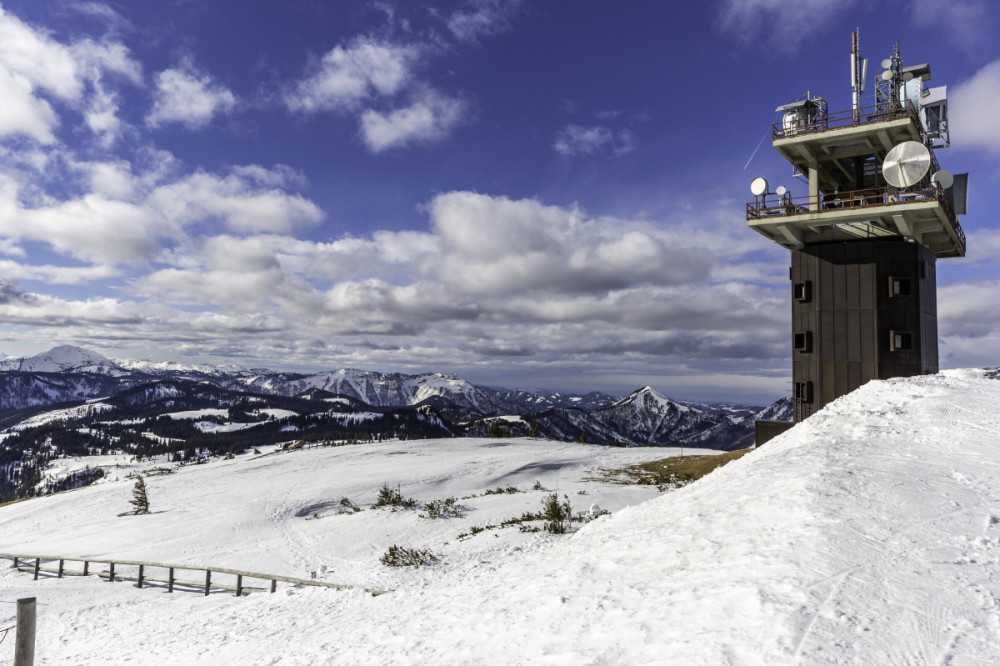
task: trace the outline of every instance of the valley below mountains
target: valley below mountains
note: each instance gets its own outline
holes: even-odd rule
[[[579,395],[493,388],[474,385],[456,376],[433,373],[413,375],[344,369],[307,375],[228,365],[191,365],[110,359],[79,347],[61,346],[33,357],[0,359],[0,502],[45,494],[92,483],[104,475],[99,458],[116,454],[183,462],[241,453],[269,444],[346,444],[381,440],[479,436],[526,437],[619,446],[695,447],[731,450],[752,445],[755,419],[791,420],[791,402],[785,398],[770,406],[712,405],[671,400],[646,386],[620,399],[598,392]],[[55,461],[70,457],[85,462],[76,466],[54,465]]]

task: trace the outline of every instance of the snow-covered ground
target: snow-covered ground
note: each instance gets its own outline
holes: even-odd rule
[[[392,591],[376,598],[360,591],[280,587],[278,594],[204,596],[81,578],[38,580],[5,568],[0,571],[0,628],[12,623],[16,597],[38,597],[38,663],[539,664],[994,664],[1000,662],[1000,435],[1000,381],[985,379],[981,371],[949,371],[940,375],[870,383],[764,446],[686,488],[662,494],[651,488],[617,487],[582,480],[587,470],[661,456],[665,450],[625,450],[529,440],[449,440],[398,442],[239,457],[148,479],[153,514],[123,517],[130,485],[124,480],[0,508],[0,551],[58,553],[220,565],[328,580]],[[588,524],[569,537],[498,529],[459,539],[460,532],[538,509],[544,492],[529,489],[536,480],[567,495],[577,511],[597,503],[613,512]],[[367,508],[384,482],[421,501],[471,495],[465,518],[429,519],[410,511],[367,510],[346,516],[335,513],[341,496]],[[392,544],[429,548],[443,559],[419,569],[387,569],[377,559]],[[527,492],[482,496],[483,490],[509,484]],[[10,641],[0,647],[0,661],[12,656]]]

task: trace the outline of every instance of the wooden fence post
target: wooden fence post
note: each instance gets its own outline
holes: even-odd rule
[[[114,562],[110,562],[109,581],[109,582],[113,582],[114,580]]]
[[[64,565],[64,560],[60,558],[59,563],[58,574],[58,578],[62,578],[63,577]]]
[[[243,581],[243,577],[240,573],[237,576],[236,592],[236,596],[241,596],[242,594]]]
[[[275,593],[276,591],[277,581],[276,579],[272,579],[271,584],[271,593]]]
[[[33,666],[34,659],[36,617],[36,597],[17,599],[17,615],[14,666]]]
[[[144,569],[144,565],[140,564],[138,574],[138,588],[143,588]]]
[[[206,574],[204,594],[205,596],[209,596],[211,577],[211,570],[206,570]]]
[[[40,567],[40,558],[36,558],[36,560],[34,568],[34,580],[38,580]]]
[[[83,575],[85,576],[89,575],[89,561],[84,561]]]
[[[174,567],[169,567],[168,580],[168,592],[171,593],[173,592],[174,584]]]

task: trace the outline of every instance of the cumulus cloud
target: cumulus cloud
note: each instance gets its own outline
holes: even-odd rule
[[[411,67],[417,55],[416,47],[393,44],[369,38],[358,38],[346,46],[338,45],[327,53],[309,75],[285,95],[284,101],[290,110],[309,113],[352,109],[373,96],[390,96],[401,90],[412,76]]]
[[[67,47],[34,30],[19,19],[0,8],[0,96],[5,101],[0,106],[0,136],[18,134],[27,136],[41,143],[49,144],[55,142],[54,131],[60,121],[51,106],[41,95],[45,93],[61,100],[76,100],[83,94],[83,84],[77,64]]]
[[[300,195],[291,194],[277,188],[261,189],[252,186],[244,179],[234,174],[223,178],[213,174],[198,172],[174,182],[157,188],[149,196],[148,205],[164,219],[183,224],[219,218],[230,230],[245,232],[285,232],[297,226],[315,224],[322,220],[323,214],[317,206]]]
[[[949,112],[952,143],[957,148],[983,149],[995,153],[1000,153],[1000,129],[995,119],[995,109],[1000,107],[1000,60],[995,60],[978,71],[969,79],[952,88],[949,95]]]
[[[467,105],[460,100],[444,96],[432,90],[424,90],[409,106],[384,113],[369,109],[363,112],[360,119],[362,137],[366,145],[372,152],[377,153],[393,148],[403,147],[416,143],[430,143],[441,139],[449,135],[452,129],[462,122]]]
[[[623,155],[635,149],[635,136],[629,129],[613,130],[605,126],[593,126],[569,125],[558,132],[553,145],[554,149],[561,154],[568,156],[593,154],[599,152],[607,152],[616,156]]]
[[[191,62],[184,62],[177,68],[168,69],[157,74],[153,107],[145,120],[147,126],[155,128],[171,123],[177,123],[192,129],[198,129],[207,126],[217,115],[230,113],[236,105],[238,99],[230,90],[214,81],[207,73],[197,71]]]
[[[460,42],[472,43],[477,41],[481,37],[500,33],[510,29],[510,18],[522,4],[522,0],[471,0],[461,9],[454,12],[447,21],[447,27]]]
[[[5,245],[17,249],[19,240],[44,243],[64,256],[101,266],[134,265],[153,260],[170,245],[186,241],[190,233],[187,227],[196,227],[200,233],[217,233],[220,228],[240,234],[283,232],[321,222],[324,213],[304,196],[280,187],[301,177],[296,171],[280,166],[270,170],[258,165],[237,166],[226,176],[201,172],[176,174],[170,156],[157,153],[147,159],[147,171],[133,172],[133,166],[124,161],[94,162],[70,162],[66,171],[55,174],[69,190],[75,176],[85,193],[59,199],[44,195],[30,196],[33,178],[25,178],[23,183],[7,175],[0,175],[0,237],[5,238]],[[52,163],[59,164],[60,158],[51,158]]]
[[[5,101],[0,107],[0,136],[21,135],[46,145],[56,143],[55,131],[61,122],[50,101],[58,100],[82,111],[86,126],[108,146],[119,134],[116,97],[104,83],[110,77],[125,80],[134,85],[141,84],[141,68],[130,56],[126,46],[114,41],[97,42],[86,39],[67,45],[56,41],[0,8],[0,95]]]

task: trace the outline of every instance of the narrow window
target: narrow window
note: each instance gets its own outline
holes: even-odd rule
[[[894,331],[890,331],[890,351],[908,351],[913,349],[913,337],[912,333],[904,331]]]
[[[802,353],[808,353],[812,351],[812,339],[811,332],[807,331],[802,332],[797,332],[793,334],[793,348]]]
[[[794,385],[794,400],[799,402],[808,403],[813,403],[813,382],[796,382]]]
[[[889,279],[889,293],[890,297],[901,297],[910,296],[912,292],[911,287],[911,281],[909,278],[891,277]]]
[[[803,302],[807,302],[811,300],[811,281],[800,282],[793,285],[793,297],[796,301]]]

